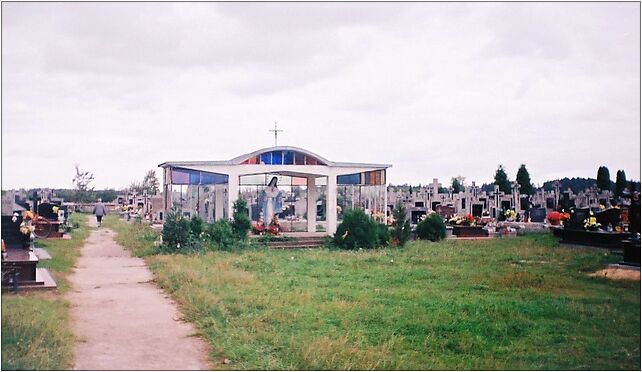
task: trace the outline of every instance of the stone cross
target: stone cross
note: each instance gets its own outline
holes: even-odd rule
[[[433,178],[432,187],[433,197],[435,197],[435,199],[438,195],[439,185],[438,180],[437,178]]]
[[[513,204],[515,210],[517,210],[521,209],[520,200],[519,201],[520,195],[519,191],[520,187],[519,183],[515,182],[512,183]]]
[[[499,201],[500,196],[502,196],[505,194],[504,193],[499,191],[499,185],[495,185],[494,190],[495,191],[491,194],[495,197],[495,202],[494,217],[497,218],[497,213],[500,208],[499,206],[500,202]]]

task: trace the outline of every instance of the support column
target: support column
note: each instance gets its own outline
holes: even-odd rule
[[[228,218],[233,220],[233,206],[234,202],[238,199],[239,189],[239,178],[238,174],[229,174],[228,179]]]
[[[225,186],[223,185],[216,185],[215,188],[215,192],[214,219],[217,220],[222,219],[224,214],[223,212],[224,210],[224,199],[223,190]]]
[[[333,235],[336,233],[337,225],[337,187],[336,176],[334,172],[330,172],[328,176],[327,189],[326,209],[327,231],[328,234]]]
[[[317,194],[315,181],[316,177],[308,177],[307,180],[307,232],[315,232],[316,230]]]
[[[384,213],[384,224],[387,224],[388,210],[387,211],[388,204],[388,200],[387,185],[385,184],[383,185],[384,189],[384,203],[383,207]]]

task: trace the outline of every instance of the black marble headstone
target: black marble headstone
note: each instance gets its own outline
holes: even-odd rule
[[[22,221],[22,216],[18,216],[15,222],[12,221],[13,216],[1,216],[1,237],[4,241],[8,249],[9,248],[21,248],[29,246],[29,235],[25,235],[20,232],[20,225]]]
[[[584,227],[584,220],[590,217],[590,208],[572,208],[570,215],[570,219],[565,225],[565,227],[581,229],[585,228]]]
[[[614,228],[620,224],[620,216],[621,210],[618,208],[609,208],[602,211],[595,213],[596,221],[601,224],[603,228],[605,228],[610,225],[613,230]]]
[[[425,211],[411,211],[411,220],[413,224],[417,224],[419,223],[419,219],[423,216],[427,214],[426,213]]]
[[[57,221],[58,219],[58,214],[53,212],[53,207],[57,207],[59,208],[57,205],[49,203],[42,203],[38,205],[38,215],[43,217],[51,221]]]
[[[545,221],[546,215],[546,209],[544,208],[530,208],[529,211],[530,221],[532,222],[536,222],[541,223]]]
[[[524,210],[528,210],[530,207],[530,202],[529,197],[520,197],[520,209]]]
[[[473,217],[481,217],[482,215],[483,208],[483,204],[472,204],[472,213]]]

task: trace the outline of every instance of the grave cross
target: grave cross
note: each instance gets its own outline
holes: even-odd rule
[[[499,197],[502,195],[504,195],[504,193],[499,191],[499,185],[495,185],[494,191],[492,194],[495,198],[495,202],[494,217],[497,218],[497,212],[499,209]]]
[[[275,122],[274,127],[274,129],[270,129],[269,131],[274,132],[275,144],[275,148],[277,145],[277,138],[278,132],[283,132],[283,130],[278,130],[277,127],[277,122]]]

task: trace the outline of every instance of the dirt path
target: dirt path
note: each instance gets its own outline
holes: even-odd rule
[[[75,360],[74,369],[83,370],[207,370],[207,344],[199,338],[190,336],[195,332],[191,324],[180,321],[182,317],[176,305],[151,281],[152,275],[142,259],[133,257],[113,240],[115,233],[107,228],[101,227],[92,231],[81,251],[81,256],[77,262],[75,271],[69,278],[73,289],[66,295],[72,305],[72,329],[78,340],[75,349]],[[96,227],[95,217],[89,216],[90,226]]]

